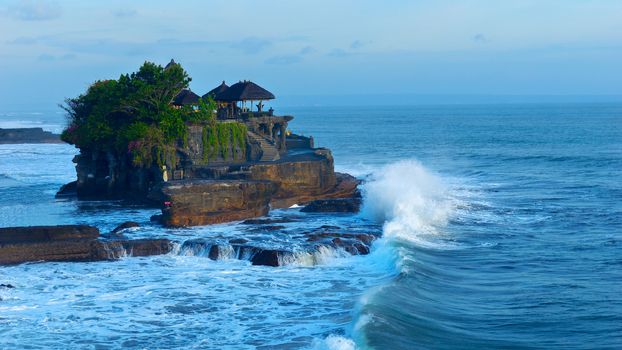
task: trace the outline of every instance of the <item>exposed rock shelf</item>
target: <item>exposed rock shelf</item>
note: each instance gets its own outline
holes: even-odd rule
[[[0,128],[0,144],[16,144],[39,143],[63,143],[60,138],[60,135],[45,131],[41,128],[18,128],[6,129]]]
[[[98,229],[92,226],[78,225],[66,225],[64,226],[41,226],[0,228],[0,264],[17,264],[25,262],[46,261],[92,261],[113,260],[125,256],[145,256],[165,254],[171,251],[172,245],[168,239],[111,240],[101,240]]]
[[[274,267],[292,264],[313,265],[322,263],[325,258],[353,255],[368,255],[372,244],[379,236],[368,233],[351,233],[321,230],[307,234],[307,244],[304,250],[295,251],[284,249],[276,249],[253,246],[242,239],[231,240],[227,243],[214,242],[207,239],[195,239],[186,241],[180,246],[178,254],[182,255],[203,256],[213,260],[235,259],[249,261],[253,265],[261,265]]]

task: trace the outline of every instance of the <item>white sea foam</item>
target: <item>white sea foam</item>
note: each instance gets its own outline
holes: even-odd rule
[[[354,341],[353,340],[342,336],[334,335],[329,335],[328,337],[321,341],[314,342],[312,349],[317,350],[353,350],[358,349]]]
[[[364,203],[361,215],[383,224],[383,237],[375,243],[367,263],[382,271],[405,272],[402,265],[406,258],[402,248],[394,244],[397,241],[432,248],[448,249],[451,245],[438,239],[443,235],[443,228],[455,210],[457,204],[456,199],[451,196],[449,189],[440,176],[434,174],[414,159],[390,164],[372,173],[363,187]],[[356,349],[356,345],[365,348],[366,341],[364,331],[365,326],[373,321],[374,315],[365,310],[365,306],[387,285],[380,285],[366,291],[359,300],[354,312],[356,316],[348,333],[354,340],[330,335],[316,348],[325,349]]]
[[[454,205],[445,186],[439,176],[433,174],[417,161],[410,160],[394,163],[386,166],[371,176],[370,181],[363,186],[364,204],[362,214],[384,224],[384,237],[389,240],[398,239],[423,244],[429,243],[421,237],[428,235],[435,235],[439,233],[439,228],[446,224],[453,210]]]
[[[284,265],[307,266],[324,265],[332,262],[336,259],[348,257],[351,255],[342,249],[325,246],[319,246],[316,250],[309,252],[305,251],[295,252],[290,255],[279,256],[279,265],[284,266]]]

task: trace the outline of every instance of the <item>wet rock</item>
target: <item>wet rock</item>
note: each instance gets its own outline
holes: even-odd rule
[[[371,245],[372,245],[373,241],[377,239],[377,235],[362,233],[351,233],[329,232],[316,232],[308,235],[307,241],[321,244],[322,245],[330,246],[336,248],[340,248],[353,255],[364,255],[369,254]]]
[[[15,288],[13,285],[9,284],[0,284],[0,288],[12,289]]]
[[[135,240],[131,240],[123,241],[121,243],[126,251],[127,255],[134,257],[140,257],[158,255],[168,254],[172,250],[173,246],[172,242],[167,239],[139,239]]]
[[[242,224],[249,225],[264,225],[269,224],[286,223],[295,222],[295,220],[287,218],[267,218],[263,219],[261,218],[259,219],[249,219],[242,222]]]
[[[370,249],[369,246],[359,243],[354,243],[353,246],[357,250],[359,255],[366,255],[370,253]]]
[[[56,198],[69,197],[73,197],[77,196],[77,181],[73,181],[61,186],[61,187],[55,196]]]
[[[82,225],[20,227],[0,229],[0,264],[16,264],[35,261],[59,261],[70,262],[111,260],[126,256],[143,256],[163,254],[170,252],[172,248],[171,241],[164,239],[122,240],[108,241],[100,240],[98,228]]]
[[[267,181],[215,180],[187,180],[165,183],[152,197],[160,197],[164,206],[163,211],[162,224],[171,227],[180,227],[213,224],[234,221],[266,215],[269,210],[269,203],[272,195],[276,189],[274,183]]]
[[[254,254],[251,260],[252,265],[259,265],[276,267],[279,266],[279,257],[281,254],[285,254],[289,252],[278,250],[261,250]]]
[[[244,244],[248,242],[248,240],[243,238],[235,238],[237,239],[233,239],[229,240],[229,243],[232,244]]]
[[[209,249],[211,248],[212,244],[203,239],[191,239],[183,242],[180,249],[180,254],[182,255],[199,256],[203,256],[209,253]]]
[[[214,260],[219,260],[220,256],[220,250],[218,245],[212,245],[210,248],[208,256],[209,259]]]
[[[73,239],[95,239],[99,237],[99,230],[95,227],[84,225],[61,225],[57,226],[37,226],[0,228],[0,244],[23,243],[46,242]]]
[[[131,228],[135,228],[140,227],[140,224],[136,222],[130,221],[128,221],[121,224],[111,231],[111,234],[115,235],[127,229]]]
[[[150,217],[150,222],[153,222],[160,223],[162,219],[162,214],[155,214]]]
[[[334,212],[351,213],[355,213],[360,210],[361,200],[358,198],[347,198],[343,199],[328,199],[316,200],[311,202],[301,209],[301,212]]]

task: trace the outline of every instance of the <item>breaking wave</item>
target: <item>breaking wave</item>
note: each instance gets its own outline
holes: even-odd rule
[[[446,224],[452,213],[455,205],[448,193],[447,188],[439,177],[428,170],[416,160],[407,160],[388,165],[372,175],[369,181],[363,187],[364,198],[363,215],[382,223],[383,223],[383,237],[387,240],[397,239],[420,244],[428,244],[421,236],[439,234],[439,228]]]
[[[446,225],[454,212],[458,201],[452,197],[448,188],[440,177],[429,170],[416,160],[404,160],[384,166],[367,177],[367,181],[362,188],[364,201],[361,215],[383,225],[383,237],[375,242],[367,263],[375,265],[378,269],[394,271],[394,275],[400,275],[405,256],[400,245],[415,245],[428,248],[439,249],[449,248],[448,244],[437,238],[443,235],[442,227]],[[370,316],[364,312],[365,306],[384,286],[378,286],[367,291],[359,300],[354,319],[349,331],[350,338],[339,335],[330,335],[322,341],[315,343],[315,349],[352,349],[367,348],[364,328],[370,321]]]

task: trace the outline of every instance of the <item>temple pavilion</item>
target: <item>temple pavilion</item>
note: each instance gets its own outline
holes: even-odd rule
[[[219,85],[205,94],[200,96],[189,89],[183,89],[174,97],[171,103],[175,106],[179,108],[183,106],[196,106],[199,102],[200,98],[208,98],[210,97],[216,101],[218,106],[217,115],[218,119],[246,119],[252,117],[269,116],[273,116],[273,109],[264,110],[264,101],[275,99],[275,95],[269,91],[253,82],[246,80],[228,86],[224,81]],[[177,64],[173,59],[166,65],[165,69],[173,65]]]

